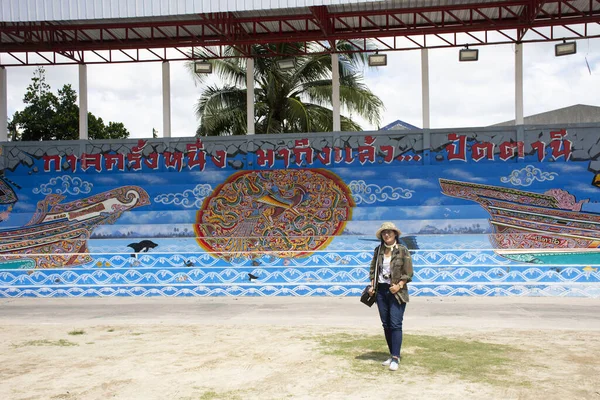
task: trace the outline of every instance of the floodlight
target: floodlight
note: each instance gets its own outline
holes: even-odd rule
[[[467,45],[465,48],[460,50],[459,53],[459,61],[461,62],[478,61],[478,49],[469,49]]]
[[[368,60],[368,65],[371,66],[386,66],[387,64],[387,55],[385,54],[375,54],[373,55],[369,55]]]
[[[295,59],[291,58],[289,58],[285,59],[277,60],[277,64],[278,68],[282,71],[285,71],[290,70],[295,68]]]
[[[563,43],[556,44],[555,47],[555,56],[561,56],[575,54],[577,51],[576,41],[571,42],[567,42],[563,41]]]
[[[203,62],[195,62],[194,65],[194,69],[195,73],[200,74],[211,74],[212,72],[212,65],[211,63],[206,61],[201,61]]]

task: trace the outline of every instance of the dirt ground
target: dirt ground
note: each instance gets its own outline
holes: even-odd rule
[[[541,319],[541,328],[527,326],[523,328],[465,323],[448,324],[448,319],[436,324],[436,312],[430,312],[430,324],[410,317],[409,308],[405,321],[405,334],[421,334],[510,345],[518,348],[527,362],[518,365],[510,372],[516,383],[500,385],[472,381],[449,374],[435,374],[401,365],[399,371],[391,372],[380,366],[380,360],[359,349],[350,356],[325,353],[318,338],[344,333],[358,336],[381,334],[375,310],[356,308],[356,319],[366,323],[339,324],[342,307],[330,319],[322,312],[309,324],[310,309],[303,315],[302,303],[269,305],[282,313],[250,323],[235,318],[219,320],[218,315],[228,315],[228,307],[235,313],[236,304],[213,302],[205,316],[199,308],[190,319],[180,318],[178,312],[149,305],[148,314],[140,312],[130,316],[114,311],[111,317],[86,311],[86,303],[77,308],[67,301],[68,309],[62,313],[59,303],[54,314],[40,313],[44,299],[20,302],[11,301],[0,304],[0,399],[282,399],[358,399],[396,397],[411,399],[600,399],[600,331],[596,320],[585,328],[575,329],[565,320],[563,325],[548,329],[549,319],[557,316],[536,309],[529,320]],[[576,310],[598,313],[600,306],[598,300],[591,300]],[[104,307],[96,301],[97,309],[110,314],[110,309],[128,309],[127,304],[111,304]],[[412,311],[422,314],[428,306],[423,302]],[[403,348],[404,358],[411,357],[410,346]],[[253,309],[267,299],[257,299],[250,305]],[[304,306],[318,311],[317,302]],[[356,369],[356,360],[361,360],[362,371]],[[470,317],[457,315],[457,320],[465,321]]]

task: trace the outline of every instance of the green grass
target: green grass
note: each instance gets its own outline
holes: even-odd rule
[[[213,391],[209,391],[202,394],[199,398],[201,400],[223,400],[227,399],[228,400],[240,400],[245,397],[240,397],[232,392],[216,393],[218,392]]]
[[[68,332],[69,335],[73,335],[73,336],[77,335],[81,335],[85,334],[85,331],[82,329],[78,329],[80,330],[75,330]]]
[[[38,346],[57,346],[61,347],[78,346],[78,344],[62,339],[54,341],[45,339],[44,340],[40,340],[28,341],[18,345],[13,345],[13,347],[17,347]]]
[[[526,361],[518,349],[510,346],[497,344],[432,336],[416,335],[404,335],[402,349],[402,358],[399,369],[408,371],[417,367],[432,375],[444,374],[457,376],[459,379],[505,386],[510,385],[526,385],[530,384],[522,376],[515,376],[514,371],[516,367],[522,367]],[[389,356],[388,348],[382,335],[361,336],[345,334],[337,334],[324,336],[316,338],[320,343],[322,353],[352,360],[351,367],[355,372],[368,374],[375,373],[389,373],[386,369],[373,369],[372,365],[378,365]]]

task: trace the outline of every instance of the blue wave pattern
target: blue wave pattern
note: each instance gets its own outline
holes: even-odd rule
[[[248,283],[250,274],[258,278],[252,280],[254,285],[279,284],[312,284],[335,283],[343,284],[368,283],[369,267],[355,267],[255,268],[250,267],[240,268],[230,268],[207,268],[132,269],[60,270],[38,270],[34,271],[20,270],[0,272],[0,285],[47,286],[84,285],[105,285],[126,284],[135,285],[158,284],[180,284],[193,285],[208,284],[215,285]],[[508,268],[476,266],[471,268],[461,267],[416,267],[412,284],[425,283],[445,284],[450,283],[600,283],[600,274],[598,270],[586,271],[579,267],[538,267],[520,266]]]
[[[372,248],[368,251],[361,251],[319,252],[304,258],[288,258],[284,259],[267,255],[257,258],[239,258],[228,261],[216,258],[206,253],[188,253],[170,254],[157,252],[140,255],[136,258],[126,254],[107,257],[97,256],[83,268],[107,267],[114,268],[122,268],[126,267],[139,268],[180,267],[186,265],[192,265],[196,267],[232,266],[239,267],[260,265],[265,266],[285,266],[293,267],[316,266],[336,266],[369,265],[373,254]],[[505,265],[515,263],[500,256],[491,251],[420,251],[412,251],[413,264],[417,266],[466,265]],[[72,270],[81,269],[79,267]]]

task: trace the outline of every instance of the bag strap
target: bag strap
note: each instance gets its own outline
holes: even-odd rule
[[[377,254],[376,257],[374,280],[374,290],[376,289],[378,277],[379,263],[380,258],[381,250],[382,245],[380,244],[378,248]]]

